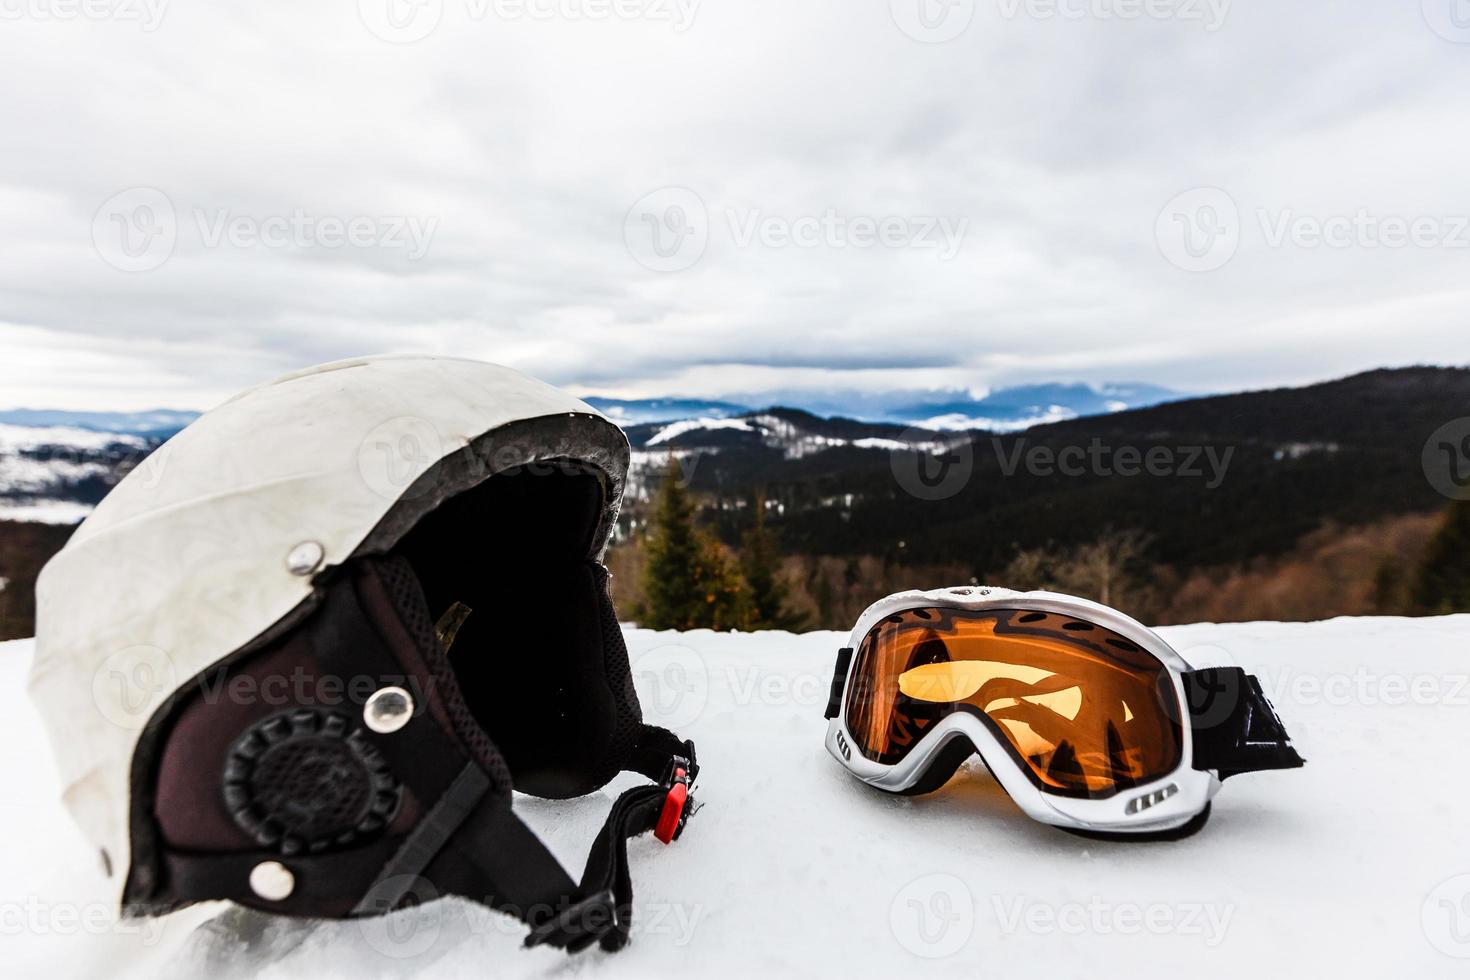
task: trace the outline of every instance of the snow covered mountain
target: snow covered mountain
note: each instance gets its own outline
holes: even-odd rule
[[[700,418],[726,418],[750,412],[750,406],[726,401],[679,398],[666,398],[629,400],[587,395],[582,399],[622,426]]]
[[[163,441],[164,435],[133,433],[111,429],[93,429],[61,424],[23,425],[0,422],[0,520],[46,523],[69,524],[80,522],[120,478]]]
[[[734,466],[757,467],[770,462],[792,462],[839,450],[885,454],[906,450],[934,455],[969,439],[971,435],[889,423],[870,423],[841,418],[822,418],[797,409],[779,408],[727,418],[706,417],[626,427],[633,450],[626,494],[636,501],[647,498],[655,475],[664,469],[672,456],[692,479],[692,469],[706,456],[719,455]]]
[[[96,412],[53,410],[13,409],[0,411],[0,424],[40,428],[53,428],[60,427],[92,431],[166,437],[180,430],[199,416],[197,412],[166,409],[157,409],[140,412]]]
[[[664,465],[668,456],[735,448],[775,450],[783,460],[800,459],[835,448],[886,452],[906,448],[938,453],[972,429],[1009,433],[1042,424],[1162,403],[1182,396],[1165,388],[1148,385],[1045,384],[983,392],[948,390],[783,392],[726,400],[678,398],[618,399],[593,396],[584,399],[627,429],[635,450],[632,490],[637,497],[648,467]],[[83,518],[128,468],[198,416],[195,412],[166,409],[120,413],[15,409],[0,411],[0,519],[72,524]],[[758,408],[780,402],[789,408]]]
[[[956,430],[979,429],[994,432],[1015,431],[1039,424],[1150,406],[1190,396],[1160,386],[1144,384],[1113,384],[1097,386],[1077,383],[1048,383],[982,391],[961,389],[870,391],[852,389],[823,391],[797,389],[731,396],[725,400],[673,399],[624,400],[591,396],[584,399],[623,425],[705,419],[728,419],[772,406],[785,406],[818,416],[922,426],[931,429]]]

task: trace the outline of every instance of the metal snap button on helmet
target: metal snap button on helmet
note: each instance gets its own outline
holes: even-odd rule
[[[275,861],[266,861],[258,864],[252,869],[249,878],[250,889],[262,899],[272,902],[279,902],[289,897],[295,889],[295,878],[291,871],[282,864]]]
[[[371,695],[364,706],[364,718],[367,725],[372,731],[382,734],[389,734],[400,730],[410,722],[414,709],[414,701],[409,692],[400,687],[390,686],[378,690]]]
[[[324,549],[320,543],[313,541],[306,541],[294,546],[287,557],[287,567],[291,574],[303,576],[312,574],[321,566],[325,556]]]

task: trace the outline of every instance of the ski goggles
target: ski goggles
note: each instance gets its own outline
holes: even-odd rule
[[[895,794],[920,795],[940,788],[975,754],[1028,816],[1088,836],[1165,839],[1187,836],[1203,826],[1223,780],[1239,773],[1303,766],[1257,679],[1236,667],[1193,668],[1157,634],[1116,610],[1083,599],[1045,592],[1020,593],[996,588],[957,588],[890,595],[865,611],[838,657],[827,711],[829,751],[845,768],[870,785]]]

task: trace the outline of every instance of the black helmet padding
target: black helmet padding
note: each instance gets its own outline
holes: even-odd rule
[[[405,604],[416,609],[425,602],[435,622],[457,601],[471,610],[448,653],[464,699],[509,765],[518,791],[558,799],[585,795],[606,784],[623,767],[642,720],[624,642],[608,592],[606,569],[586,558],[604,510],[602,484],[595,473],[566,464],[500,474],[430,512],[395,550],[411,563],[426,598]]]

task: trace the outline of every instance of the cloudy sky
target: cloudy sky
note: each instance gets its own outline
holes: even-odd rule
[[[1314,3],[1260,0],[357,0],[223,4],[184,0],[0,0],[0,407],[206,407],[236,389],[312,363],[380,351],[436,351],[501,361],[585,393],[718,395],[795,388],[985,387],[1046,380],[1149,381],[1202,392],[1311,381],[1381,365],[1470,363],[1470,124],[1470,1]]]

